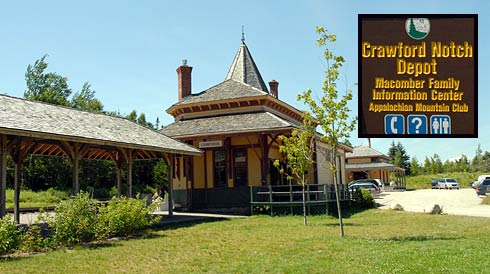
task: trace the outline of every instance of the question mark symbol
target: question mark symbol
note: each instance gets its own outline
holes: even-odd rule
[[[412,119],[412,123],[413,123],[417,124],[415,126],[415,133],[418,134],[419,132],[419,130],[422,124],[422,119],[418,117],[416,117]]]

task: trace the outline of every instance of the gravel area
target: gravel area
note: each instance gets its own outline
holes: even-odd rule
[[[486,217],[490,217],[490,205],[482,205],[481,202],[484,196],[477,196],[475,190],[471,188],[465,188],[467,189],[453,190],[446,190],[430,189],[410,191],[394,192],[385,192],[375,199],[377,203],[381,205],[379,209],[392,209],[397,204],[401,205],[405,211],[414,212],[430,212],[436,203],[437,204],[442,207],[443,213],[454,215],[460,215]]]

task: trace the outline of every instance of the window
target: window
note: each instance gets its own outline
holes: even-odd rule
[[[248,179],[247,158],[247,149],[241,148],[243,149],[235,149],[233,155],[234,153],[234,181],[236,186],[246,186],[248,183]]]
[[[226,186],[227,182],[226,169],[226,154],[225,150],[218,150],[214,151],[214,179],[215,187],[222,187]]]

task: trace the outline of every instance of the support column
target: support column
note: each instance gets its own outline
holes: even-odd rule
[[[15,223],[19,224],[20,220],[20,192],[22,181],[22,170],[23,166],[22,165],[22,161],[18,161],[15,163],[14,194],[14,219]]]
[[[74,158],[72,162],[72,170],[73,174],[72,191],[74,196],[78,194],[80,190],[79,177],[79,162],[78,149],[79,148],[75,147],[75,153]]]
[[[131,198],[133,197],[132,184],[132,174],[133,164],[132,153],[130,153],[128,159],[128,163],[127,180],[127,197]]]
[[[122,186],[121,182],[122,182],[121,176],[122,172],[121,168],[121,164],[116,164],[116,169],[117,169],[116,173],[117,187],[117,197],[120,198],[122,193]]]
[[[7,141],[6,136],[2,135],[1,137],[0,135],[0,218],[4,217],[6,213],[6,167],[7,157],[6,159],[7,153]]]
[[[266,184],[267,186],[268,163],[269,159],[268,157],[269,151],[269,147],[267,137],[267,135],[259,135],[259,141],[262,152],[261,161],[261,185],[265,186]]]
[[[173,155],[171,155],[167,158],[169,158],[169,180],[168,199],[168,214],[169,216],[173,216],[173,182],[174,166],[175,162]]]

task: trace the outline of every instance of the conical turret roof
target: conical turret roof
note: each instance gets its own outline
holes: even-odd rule
[[[244,41],[243,41],[239,48],[225,79],[226,80],[232,79],[239,82],[245,83],[251,86],[263,91],[268,92],[267,86],[264,82],[262,77]]]

